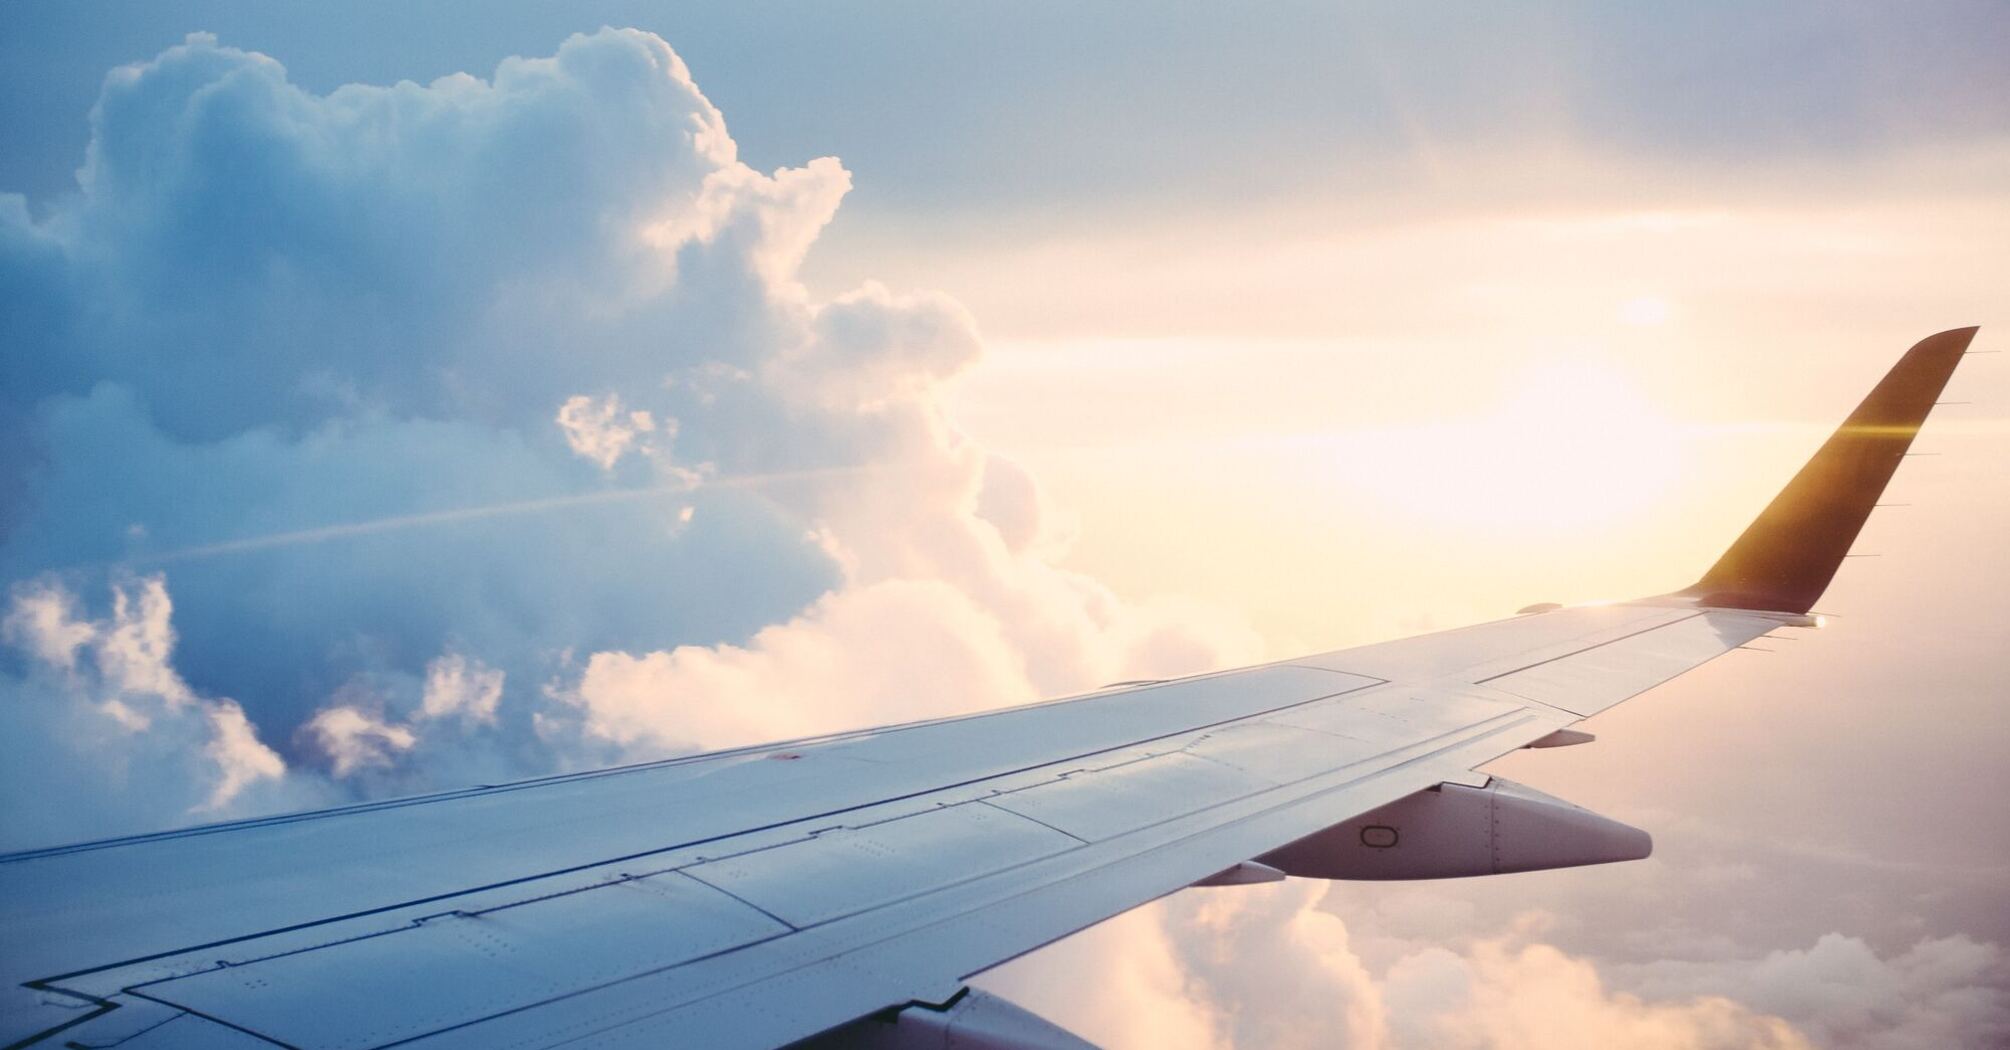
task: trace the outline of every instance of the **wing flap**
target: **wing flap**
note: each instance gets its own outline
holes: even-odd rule
[[[417,921],[405,929],[222,966],[132,989],[135,994],[233,1024],[295,1047],[359,1050],[583,992],[593,987],[783,935],[790,927],[738,900],[679,872],[629,879],[478,911],[450,911]]]

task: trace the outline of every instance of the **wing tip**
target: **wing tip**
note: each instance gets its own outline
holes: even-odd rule
[[[1948,329],[1918,340],[1892,367],[1824,445],[1698,582],[1677,594],[1707,606],[1805,614],[1823,594],[1905,452],[1979,330],[1979,325]]]

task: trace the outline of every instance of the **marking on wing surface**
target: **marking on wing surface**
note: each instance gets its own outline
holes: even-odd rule
[[[786,934],[790,928],[694,879],[673,873],[618,882],[475,913],[451,912],[431,917],[404,929],[154,983],[135,990],[153,999],[221,1019],[299,1047],[354,1048],[374,1046],[531,1004],[572,995],[603,984]]]
[[[1484,679],[1484,685],[1589,717],[1763,635],[1780,625],[1776,619],[1741,613],[1709,611],[1587,649]]]
[[[643,863],[750,833],[842,820],[868,808],[1110,752],[1380,684],[1378,679],[1326,669],[1274,666],[863,734],[791,747],[801,761],[764,761],[774,745],[721,757],[309,817],[6,858],[0,865],[0,921],[36,954],[8,960],[8,979],[64,982],[109,970],[375,916],[377,923],[404,921],[392,913],[415,907],[448,908],[461,895],[535,883],[612,864]],[[319,891],[299,894],[290,857],[318,857]],[[456,864],[423,863],[444,843],[455,846]],[[212,876],[221,867],[238,873],[227,887]]]
[[[994,796],[988,804],[1033,819],[1086,841],[1097,841],[1274,787],[1272,783],[1259,777],[1180,752],[1171,752],[1100,770],[1079,772],[1045,784]]]
[[[862,1000],[901,1002],[920,997],[945,975],[965,975],[997,962],[1001,943],[1022,952],[1162,894],[1262,850],[1263,844],[1292,840],[1509,750],[1546,730],[1547,721],[1510,705],[1503,713],[1416,743],[1355,771],[1338,771],[1206,809],[905,902],[897,908],[865,912],[774,941],[617,984],[541,1008],[426,1039],[427,1050],[492,1050],[499,1045],[546,1046],[672,1045],[687,1031],[731,1032],[733,1046],[760,1046],[796,1038],[775,1033],[810,1031],[849,1019],[847,1004]],[[806,979],[813,965],[826,983]]]
[[[1082,845],[1080,840],[1039,822],[980,804],[966,803],[865,827],[836,829],[796,842],[683,868],[691,877],[728,892],[799,929],[972,879]]]

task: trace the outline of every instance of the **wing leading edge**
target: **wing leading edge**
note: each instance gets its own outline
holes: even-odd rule
[[[1472,770],[1512,750],[1588,739],[1566,727],[1782,626],[1802,626],[1976,330],[1933,335],[1914,347],[1700,582],[1672,596],[1561,609],[1431,635],[1017,709],[574,776],[0,857],[0,1043],[16,1046],[581,1047],[644,1045],[769,1046],[816,1036],[826,1046],[1079,1046],[1044,1022],[961,987],[968,976],[1184,886],[1298,875],[1369,878],[1524,870],[1644,856],[1645,834]]]

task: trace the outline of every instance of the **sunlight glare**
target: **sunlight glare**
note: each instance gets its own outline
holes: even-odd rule
[[[1638,327],[1651,327],[1665,324],[1670,318],[1670,305],[1665,299],[1654,296],[1639,296],[1628,300],[1621,305],[1619,311],[1619,319],[1626,324]]]
[[[1362,499],[1379,502],[1418,525],[1459,530],[1475,528],[1541,534],[1568,534],[1612,525],[1655,507],[1678,479],[1686,461],[1683,433],[1617,369],[1592,363],[1553,364],[1527,374],[1484,416],[1417,426],[1363,431],[1340,436],[1336,466]]]

